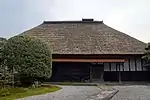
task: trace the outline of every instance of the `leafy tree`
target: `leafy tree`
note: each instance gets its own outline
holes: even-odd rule
[[[4,59],[3,55],[4,45],[6,44],[7,40],[7,39],[0,37],[0,64],[3,64],[4,63]]]
[[[1,37],[0,40],[0,87],[4,87],[6,83],[7,84],[12,82],[11,79],[11,74],[8,69],[6,65],[6,60],[4,56],[4,47],[7,42],[7,39]]]
[[[145,66],[146,66],[150,67],[150,43],[148,43],[147,47],[145,49],[146,51],[143,57],[143,58],[146,62]]]
[[[49,78],[51,75],[51,54],[50,50],[47,45],[38,39],[32,37],[22,36],[16,36],[11,38],[7,41],[7,42],[4,48],[4,53],[7,60],[7,65],[10,70],[14,73],[19,74],[21,83],[24,85],[31,85],[31,83],[35,80],[39,80],[45,78]]]

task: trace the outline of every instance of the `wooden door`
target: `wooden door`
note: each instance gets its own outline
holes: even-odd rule
[[[92,79],[95,80],[103,80],[104,67],[102,63],[101,65],[96,65],[92,66]]]

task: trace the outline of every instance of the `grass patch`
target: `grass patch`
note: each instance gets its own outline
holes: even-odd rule
[[[31,88],[7,88],[3,91],[6,92],[8,91],[9,92],[6,96],[2,97],[1,95],[0,100],[12,100],[20,98],[22,98],[30,96],[43,94],[56,91],[62,88],[59,87],[57,86],[50,86],[48,87]]]

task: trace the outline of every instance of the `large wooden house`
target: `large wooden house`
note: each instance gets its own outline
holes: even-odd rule
[[[149,81],[149,71],[143,66],[143,62],[141,59],[145,51],[145,43],[138,40],[126,34],[112,28],[103,23],[103,21],[95,21],[92,19],[82,19],[82,21],[45,21],[40,25],[22,33],[22,35],[32,36],[38,38],[47,43],[50,47],[52,51],[52,59],[53,63],[52,72],[52,76],[51,81],[83,81],[87,80],[92,82],[97,81]]]

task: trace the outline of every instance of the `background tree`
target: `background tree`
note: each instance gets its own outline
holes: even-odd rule
[[[34,80],[38,80],[39,81],[44,78],[49,78],[51,75],[51,68],[52,70],[51,61],[51,54],[50,50],[47,45],[38,39],[30,37],[24,36],[17,36],[10,38],[7,42],[4,48],[4,53],[7,60],[7,65],[10,70],[14,73],[14,72],[18,74],[19,74],[22,85],[31,85],[31,84]]]
[[[150,67],[150,43],[148,43],[147,47],[145,49],[146,51],[143,57],[143,59],[144,59],[146,63],[145,66]]]

